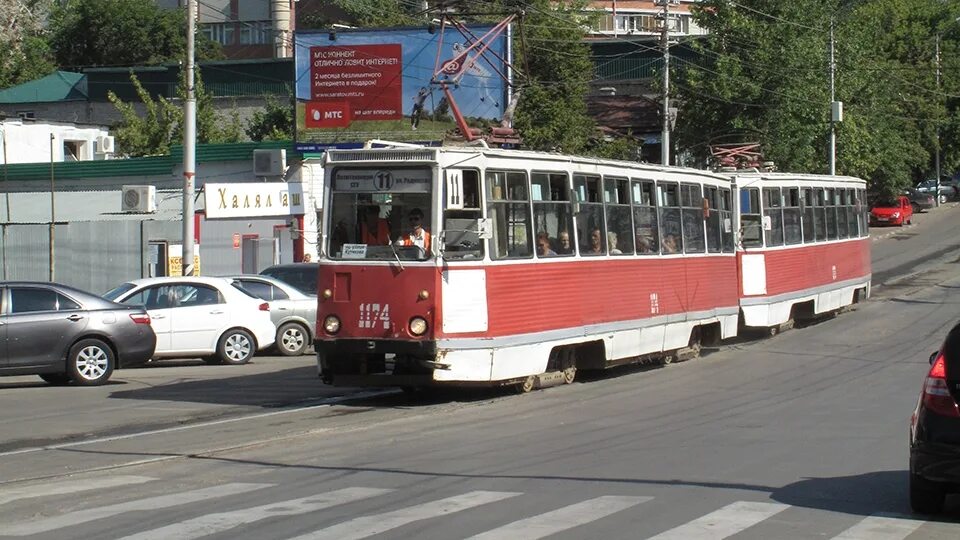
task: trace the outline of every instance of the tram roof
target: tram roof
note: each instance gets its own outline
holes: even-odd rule
[[[856,177],[841,175],[825,175],[802,173],[776,172],[767,172],[752,170],[743,170],[739,171],[722,173],[733,179],[738,178],[747,178],[777,182],[782,182],[786,183],[798,181],[816,183],[842,183],[846,184],[853,183],[866,185],[866,181],[860,178]]]

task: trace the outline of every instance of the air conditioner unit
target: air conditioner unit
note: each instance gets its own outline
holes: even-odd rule
[[[98,153],[107,154],[115,152],[115,140],[113,136],[106,135],[102,135],[97,138],[97,143]]]
[[[253,157],[254,176],[283,176],[286,170],[286,153],[284,149],[260,149],[254,150]]]
[[[128,185],[122,187],[122,192],[121,211],[135,213],[151,213],[156,212],[157,208],[156,203],[156,190],[155,186],[139,185]]]

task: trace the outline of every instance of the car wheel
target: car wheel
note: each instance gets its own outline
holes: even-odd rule
[[[41,379],[48,383],[52,385],[60,386],[65,385],[69,383],[71,379],[67,374],[63,373],[45,373],[39,375]]]
[[[244,364],[251,359],[254,354],[256,349],[254,340],[250,334],[246,331],[241,329],[233,329],[226,332],[220,339],[218,343],[217,354],[223,364],[237,365]]]
[[[278,330],[276,338],[276,343],[280,354],[286,356],[297,356],[302,355],[308,344],[308,331],[300,324],[293,322],[283,324]]]
[[[909,495],[911,508],[914,512],[922,514],[936,514],[941,512],[943,508],[945,500],[945,490],[940,486],[923,478],[918,475],[911,473],[909,483]]]
[[[105,343],[98,339],[85,339],[78,342],[70,349],[67,360],[67,375],[76,385],[89,386],[102,385],[108,381],[114,369],[115,361],[112,349]]]
[[[922,209],[918,204],[914,203],[911,206],[914,213],[919,213],[923,210]]]

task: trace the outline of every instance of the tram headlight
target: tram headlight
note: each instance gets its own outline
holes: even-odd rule
[[[416,336],[420,336],[426,333],[428,327],[427,322],[424,318],[418,316],[410,319],[409,325],[409,330],[412,335]]]
[[[324,330],[329,334],[336,334],[340,329],[341,325],[341,321],[337,316],[333,315],[329,315],[324,319],[323,326]]]
[[[333,295],[333,294],[332,290],[328,289],[324,289],[322,293],[322,297],[325,299],[330,299]]]

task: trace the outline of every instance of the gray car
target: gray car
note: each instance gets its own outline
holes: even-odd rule
[[[0,375],[15,375],[36,374],[51,384],[100,385],[106,383],[114,370],[146,363],[154,353],[156,338],[149,315],[142,307],[121,305],[71,287],[48,282],[0,282]]]
[[[269,302],[271,318],[277,328],[276,339],[276,346],[280,354],[287,356],[302,355],[312,343],[315,337],[317,304],[317,298],[305,294],[295,287],[283,281],[262,275],[239,275],[230,277],[235,286],[258,298]]]

